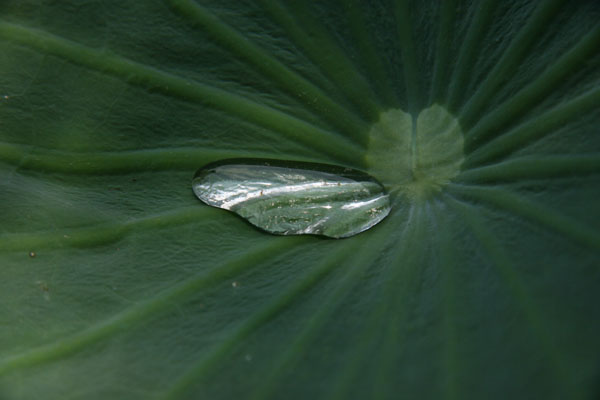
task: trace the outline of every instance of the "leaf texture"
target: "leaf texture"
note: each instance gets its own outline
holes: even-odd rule
[[[1,399],[297,399],[496,398],[593,399],[599,395],[600,359],[600,205],[600,7],[596,1],[427,1],[389,0],[328,2],[155,0],[137,2],[6,0],[0,3],[0,383]],[[367,232],[342,240],[302,236],[276,237],[254,229],[234,215],[200,204],[189,187],[196,168],[224,158],[266,158],[321,163],[371,171],[373,160],[395,160],[388,147],[369,148],[371,129],[387,111],[402,110],[408,128],[431,106],[439,105],[459,122],[464,156],[459,169],[432,195],[410,198],[397,194],[390,216]],[[428,154],[430,164],[445,157]]]

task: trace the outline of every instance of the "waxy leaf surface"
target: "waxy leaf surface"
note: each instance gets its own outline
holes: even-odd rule
[[[180,399],[327,400],[345,399],[595,399],[600,397],[600,265],[600,3],[596,0],[443,0],[302,1],[240,0],[1,0],[0,11],[0,400]],[[280,159],[334,165],[363,171],[384,184],[393,208],[384,220],[364,232],[340,241],[311,235],[275,236],[254,228],[233,213],[203,205],[192,192],[189,183],[198,167],[230,158]]]

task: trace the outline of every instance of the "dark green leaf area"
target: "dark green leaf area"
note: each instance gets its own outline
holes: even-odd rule
[[[600,268],[600,67],[600,7],[597,1],[425,1],[389,0],[328,2],[156,0],[137,2],[4,0],[0,6],[0,398],[9,400],[58,399],[233,399],[597,399],[600,370]],[[384,185],[394,205],[388,217],[372,228],[342,241],[310,236],[275,236],[256,229],[232,213],[202,205],[189,187],[195,170],[204,164],[231,158],[278,159],[334,165],[366,172]]]

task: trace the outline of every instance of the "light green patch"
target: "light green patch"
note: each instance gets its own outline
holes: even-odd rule
[[[435,104],[419,113],[415,125],[411,116],[407,113],[398,109],[389,110],[382,113],[377,123],[373,125],[369,133],[369,145],[366,157],[370,173],[381,181],[391,193],[400,193],[412,200],[424,199],[442,190],[443,186],[459,174],[461,165],[464,161],[463,142],[463,134],[458,120],[440,105]]]

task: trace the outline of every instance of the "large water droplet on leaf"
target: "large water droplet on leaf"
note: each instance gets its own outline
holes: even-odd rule
[[[389,197],[380,183],[366,173],[352,169],[322,164],[273,160],[245,159],[229,159],[210,164],[198,170],[193,180],[193,189],[196,196],[208,205],[232,211],[244,218],[254,225],[270,233],[282,235],[314,234],[337,238],[348,237],[369,229],[387,216],[390,211]]]

